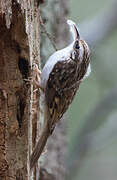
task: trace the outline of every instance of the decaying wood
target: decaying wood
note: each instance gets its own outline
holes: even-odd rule
[[[35,104],[32,105],[30,110],[30,96],[31,92],[30,85],[23,79],[28,79],[29,76],[31,76],[31,69],[33,62],[38,63],[40,54],[39,44],[39,12],[33,10],[38,9],[36,5],[28,4],[24,1],[19,2],[15,1],[7,0],[1,0],[0,3],[0,66],[0,180],[21,179],[26,180],[30,176],[30,172],[28,172],[27,165],[28,159],[27,155],[27,151],[29,150],[28,140],[33,137],[29,137],[29,118],[31,120],[40,116],[33,113],[33,106],[35,109]],[[31,96],[33,101],[37,95]],[[33,8],[32,14],[28,10],[32,10]],[[31,37],[34,40],[31,43]],[[35,42],[36,37],[38,42]],[[34,146],[35,136],[33,143]],[[29,155],[32,152],[29,152],[28,157]],[[36,125],[36,130],[38,126]]]
[[[24,121],[27,121],[25,114],[27,113],[27,106],[26,104],[28,91],[28,87],[23,80],[24,77],[28,79],[29,71],[29,50],[28,45],[27,36],[25,32],[25,25],[23,19],[24,18],[17,3],[12,6],[13,13],[12,18],[12,22],[9,30],[8,27],[7,29],[4,15],[0,15],[0,47],[1,45],[0,52],[0,82],[1,100],[0,107],[1,105],[0,112],[1,110],[0,117],[0,123],[2,123],[2,126],[0,126],[1,131],[4,131],[0,135],[0,146],[2,153],[0,150],[0,176],[4,179],[12,179],[20,173],[24,178],[24,174],[26,174],[26,170],[27,169],[23,168],[26,162],[26,155],[27,149],[26,151],[27,137],[27,123]]]
[[[22,180],[39,177],[39,166],[37,166],[34,175],[30,173],[29,164],[29,157],[35,144],[39,135],[39,122],[40,110],[38,101],[34,101],[39,98],[39,91],[34,91],[38,93],[33,93],[34,87],[29,85],[24,79],[28,79],[32,74],[32,67],[33,63],[38,63],[40,68],[40,37],[39,33],[40,29],[39,24],[39,18],[40,14],[38,5],[39,1],[35,1],[15,0],[0,0],[0,180],[22,179]],[[43,159],[43,167],[47,169],[42,172],[47,172],[48,178],[54,176],[48,173],[48,169],[57,176],[57,172],[61,175],[60,179],[64,178],[63,174],[64,160],[64,155],[66,142],[64,134],[65,134],[63,125],[59,127],[55,134],[53,134],[53,140],[50,141],[49,147],[53,146],[53,149],[49,148],[48,153],[55,154],[55,162],[53,158],[53,163],[49,164],[49,156],[45,156],[45,162]],[[63,25],[66,20],[62,17],[65,17],[67,12],[67,1],[60,0],[58,4],[51,0],[52,1],[47,3],[52,10],[48,20],[50,31],[56,38],[56,42],[59,47],[63,47],[62,40],[63,38],[59,35],[64,32],[67,40],[67,32]],[[44,51],[50,46],[42,39],[42,43],[41,47],[42,57],[43,62],[46,58],[48,53],[52,52],[50,47],[50,51]],[[58,163],[58,159],[60,153],[61,157],[59,159],[62,165],[61,167]],[[59,142],[56,147],[54,142],[56,138]],[[59,10],[61,10],[61,16],[60,16],[56,7],[59,7]],[[41,173],[41,178],[44,179],[43,173]],[[58,23],[62,25],[58,29]],[[36,119],[38,119],[38,123],[36,123]],[[50,155],[50,159],[54,155]],[[55,171],[53,171],[53,167],[55,167]],[[46,6],[45,8],[40,8],[46,10]],[[60,147],[62,146],[62,153]],[[53,6],[56,8],[52,8]],[[53,19],[52,21],[51,15]],[[59,134],[60,136],[56,135]]]

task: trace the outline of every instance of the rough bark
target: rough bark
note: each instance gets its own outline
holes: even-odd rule
[[[29,157],[31,153],[36,140],[39,135],[39,113],[34,113],[39,111],[39,103],[32,100],[39,98],[39,93],[33,93],[34,87],[29,85],[24,79],[28,79],[32,74],[32,65],[36,62],[40,66],[39,62],[40,58],[40,54],[39,17],[40,16],[39,9],[37,6],[38,1],[12,0],[0,0],[0,69],[0,180],[8,180],[12,179],[23,180],[33,178],[39,179],[39,167],[37,166],[34,174],[31,173],[29,169]],[[45,158],[44,164],[43,165],[44,169],[41,169],[40,177],[42,180],[46,179],[54,179],[55,175],[57,179],[64,179],[64,174],[65,170],[64,157],[66,149],[66,137],[64,129],[63,121],[62,124],[60,123],[48,145],[48,154]],[[48,24],[50,32],[56,36],[56,42],[58,46],[62,48],[65,44],[62,44],[64,35],[64,43],[67,39],[67,27],[63,26],[63,23],[65,23],[65,19],[62,17],[65,17],[67,13],[67,0],[55,2],[52,0],[47,4],[52,11],[45,11],[48,17]],[[49,44],[42,39],[42,44],[41,48],[42,56],[42,60],[47,59],[48,53],[49,55],[52,49],[50,47],[50,51],[45,51]],[[61,10],[61,15],[57,12]],[[50,169],[51,173],[46,172]],[[44,10],[48,10],[45,8],[40,8]],[[49,12],[52,15],[48,16]],[[49,163],[52,157],[51,164]],[[38,119],[38,121],[36,124],[36,119]],[[62,34],[62,37],[59,35]]]
[[[26,168],[23,167],[26,165],[27,149],[27,122],[26,124],[27,119],[26,115],[27,111],[27,106],[26,104],[28,91],[28,87],[22,78],[28,78],[29,72],[29,50],[27,41],[27,37],[25,31],[25,27],[23,19],[23,16],[17,3],[12,6],[13,13],[12,20],[12,24],[9,30],[6,26],[5,17],[1,15],[0,18],[0,75],[1,73],[0,80],[1,101],[0,106],[1,106],[0,111],[1,111],[0,116],[0,124],[1,124],[0,128],[2,132],[0,134],[0,140],[1,138],[0,145],[1,152],[0,159],[0,176],[3,179],[14,179],[12,178],[20,176],[24,177],[24,174],[26,174]]]
[[[39,40],[38,36],[31,41],[31,29],[29,29],[32,22],[35,24],[34,14],[33,10],[31,15],[30,11],[34,8],[32,4],[27,4],[21,0],[19,4],[17,1],[1,0],[0,3],[0,63],[0,180],[21,179],[23,180],[29,178],[30,174],[28,171],[28,161],[30,153],[29,138],[32,140],[29,136],[29,121],[32,117],[32,108],[34,104],[31,105],[30,99],[31,91],[30,87],[24,79],[28,79],[31,74],[31,67],[34,62],[38,63],[40,53],[39,52],[39,41],[35,42],[35,39]],[[33,30],[33,36],[36,35],[34,26],[32,26]],[[34,41],[36,45],[32,46]],[[38,28],[39,23],[38,21],[37,26]],[[35,17],[38,17],[36,13]],[[37,31],[38,35],[40,33]],[[28,156],[26,155],[28,151]]]

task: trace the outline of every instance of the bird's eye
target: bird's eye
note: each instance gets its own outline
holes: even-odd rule
[[[75,48],[77,49],[81,49],[80,48],[79,44],[76,44]]]

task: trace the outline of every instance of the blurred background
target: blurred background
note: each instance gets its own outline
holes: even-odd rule
[[[88,43],[91,49],[91,62],[92,72],[88,79],[85,80],[81,85],[78,93],[68,112],[67,117],[69,120],[68,128],[69,154],[67,160],[68,170],[70,170],[69,177],[68,179],[79,180],[117,180],[117,1],[105,0],[98,0],[100,1],[92,0],[83,1],[81,0],[70,0],[69,4],[70,10],[69,18],[73,19],[76,23],[79,29],[82,36]]]
[[[55,42],[58,48],[62,48],[70,43],[70,36],[68,26],[66,23],[66,19],[71,19],[75,21],[80,31],[82,38],[86,40],[91,50],[91,63],[92,71],[90,76],[85,80],[81,84],[77,94],[65,117],[65,121],[63,120],[58,124],[56,129],[49,141],[48,146],[48,155],[46,155],[44,167],[51,169],[56,175],[56,180],[64,180],[67,171],[67,180],[117,180],[117,79],[117,7],[117,0],[89,0],[85,1],[81,0],[50,0],[44,4],[44,8],[41,8],[43,20],[49,33],[55,37]],[[43,65],[51,53],[55,51],[52,45],[52,39],[50,40],[45,36],[41,36],[41,57]],[[66,150],[68,152],[66,156],[65,155]],[[66,161],[66,167],[65,169],[65,164]]]

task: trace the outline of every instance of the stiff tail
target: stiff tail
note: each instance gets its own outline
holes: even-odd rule
[[[30,158],[30,169],[32,169],[36,163],[38,159],[39,159],[43,151],[47,141],[50,135],[51,135],[48,124],[49,119],[47,118],[49,118],[48,114],[47,107],[45,107],[46,109],[45,108],[44,119],[44,124],[42,132],[37,144],[36,143],[36,147],[35,147],[33,152]]]
[[[70,30],[72,34],[73,38],[73,40],[79,39],[80,37],[77,26],[76,25],[72,20],[67,20],[67,24],[70,26]]]
[[[43,151],[49,136],[50,136],[50,134],[49,130],[47,126],[44,127],[46,128],[44,128],[42,133],[36,146],[30,158],[30,169],[32,169],[36,163],[38,159],[39,159],[41,154]]]

